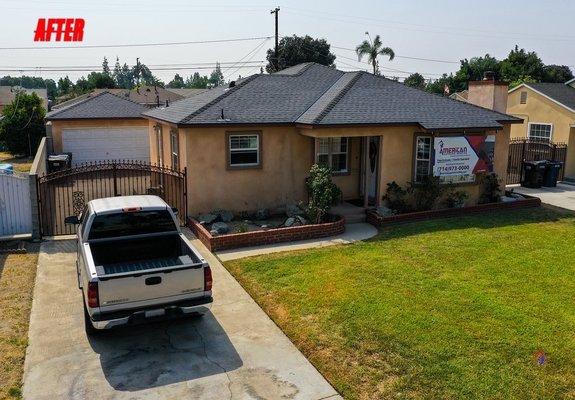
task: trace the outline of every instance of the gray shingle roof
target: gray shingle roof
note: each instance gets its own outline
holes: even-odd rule
[[[535,90],[540,92],[558,102],[568,108],[575,110],[575,88],[563,83],[529,83],[525,85],[534,89]]]
[[[47,120],[85,119],[91,119],[108,118],[112,119],[121,118],[141,118],[143,111],[147,109],[145,106],[130,100],[108,92],[102,92],[98,94],[63,108],[58,109],[51,112],[46,115]]]
[[[175,102],[169,106],[146,111],[144,115],[160,120],[184,125],[293,123],[320,125],[373,124],[418,124],[427,129],[472,128],[496,128],[501,126],[501,122],[513,122],[521,119],[408,87],[400,83],[363,72],[344,72],[314,63],[304,63],[270,75],[254,75],[237,82],[235,88],[219,87],[186,99]]]

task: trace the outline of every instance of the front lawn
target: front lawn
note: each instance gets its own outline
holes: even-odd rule
[[[34,244],[28,244],[28,254],[0,254],[0,399],[15,399],[21,397],[21,387],[25,354],[28,341],[28,329],[38,254],[38,246]]]
[[[4,152],[0,151],[0,164],[6,163],[13,164],[14,171],[25,172],[29,172],[31,168],[33,161],[33,157],[16,157],[12,155],[12,154],[8,152]]]
[[[255,299],[318,369],[346,399],[409,398],[492,398],[509,399],[575,397],[575,216],[541,208],[416,223],[387,229],[372,240],[351,245],[269,255],[227,262],[226,266]]]

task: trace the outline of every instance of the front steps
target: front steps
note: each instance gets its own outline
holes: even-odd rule
[[[346,202],[343,202],[331,208],[330,213],[334,214],[339,215],[345,218],[346,224],[362,223],[366,221],[366,215],[364,207],[358,207]]]

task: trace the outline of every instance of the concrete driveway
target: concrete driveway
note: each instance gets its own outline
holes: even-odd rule
[[[508,189],[512,188],[514,192],[540,198],[543,203],[569,210],[575,211],[575,185],[569,184],[558,183],[556,187],[544,187],[537,189],[521,187],[520,185],[507,185]]]
[[[31,317],[28,348],[26,357],[23,394],[25,399],[35,400],[74,399],[297,399],[313,400],[341,398],[336,392],[223,267],[196,239],[194,243],[212,266],[214,281],[214,302],[212,312],[204,316],[142,326],[109,332],[100,337],[88,339],[84,333],[81,292],[77,288],[75,273],[75,242],[68,240],[43,242],[40,255]]]

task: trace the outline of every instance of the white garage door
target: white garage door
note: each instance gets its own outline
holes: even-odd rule
[[[74,165],[85,162],[101,161],[106,160],[129,160],[150,162],[150,158],[149,135],[146,127],[125,127],[123,128],[92,128],[64,129],[62,133],[63,147],[63,152],[72,152],[72,160]]]

